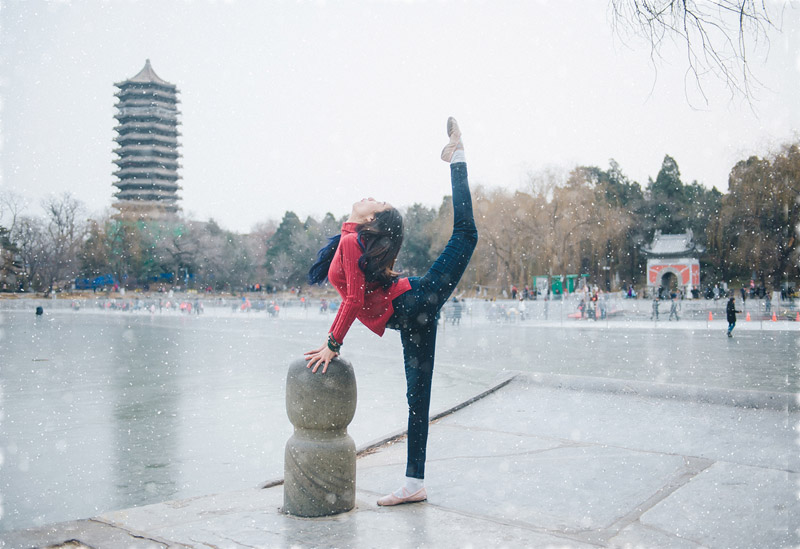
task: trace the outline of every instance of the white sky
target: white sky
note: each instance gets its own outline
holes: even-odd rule
[[[770,45],[750,52],[751,70],[761,83],[752,105],[730,93],[712,76],[702,82],[710,103],[706,106],[687,79],[684,50],[668,47],[656,71],[647,44],[630,38],[624,43],[612,33],[607,1],[344,1],[314,2],[274,1],[203,2],[157,0],[54,2],[1,0],[0,5],[2,129],[2,189],[10,189],[31,199],[30,213],[40,215],[39,201],[50,193],[69,191],[97,214],[113,203],[115,83],[136,75],[149,57],[158,76],[179,86],[181,102],[182,208],[195,219],[215,218],[224,228],[244,232],[260,221],[279,220],[286,210],[319,218],[327,211],[343,216],[353,201],[369,195],[402,207],[418,202],[435,207],[449,191],[449,170],[437,157],[445,141],[446,116],[455,115],[462,126],[472,184],[519,189],[529,173],[555,166],[594,165],[605,169],[613,157],[627,176],[643,185],[657,174],[665,153],[676,158],[684,181],[727,189],[727,175],[735,162],[752,154],[765,155],[800,132],[800,2],[768,3],[781,31],[770,32]]]

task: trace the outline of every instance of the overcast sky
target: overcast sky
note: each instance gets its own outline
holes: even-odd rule
[[[115,83],[136,75],[149,57],[156,74],[180,88],[182,174],[181,208],[198,220],[213,217],[225,228],[242,232],[267,219],[279,220],[288,209],[302,216],[345,215],[354,201],[368,195],[403,207],[417,202],[436,207],[449,191],[449,170],[437,157],[446,140],[445,119],[454,114],[462,126],[472,185],[519,189],[531,173],[554,167],[567,170],[579,164],[604,168],[615,158],[626,175],[644,185],[658,173],[665,153],[677,160],[684,181],[726,190],[728,173],[735,162],[752,154],[765,155],[798,136],[800,128],[800,2],[768,2],[779,29],[770,33],[770,42],[750,52],[751,71],[760,82],[752,103],[731,94],[712,76],[702,82],[708,105],[687,78],[685,52],[678,46],[663,49],[664,58],[654,67],[647,44],[632,37],[624,41],[613,33],[606,0],[581,1],[245,1],[221,2],[146,0],[52,2],[3,0],[0,4],[2,131],[2,188],[28,196],[32,215],[41,213],[38,204],[47,194],[69,191],[93,213],[101,213],[113,203]]]

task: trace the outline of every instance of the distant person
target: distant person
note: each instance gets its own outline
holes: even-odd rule
[[[355,203],[348,219],[343,225],[340,237],[334,237],[320,252],[309,273],[310,283],[322,283],[327,277],[342,297],[342,303],[331,326],[326,344],[304,354],[313,373],[321,366],[324,375],[332,359],[338,356],[343,340],[356,318],[377,335],[383,335],[386,328],[399,330],[403,349],[407,387],[408,413],[407,461],[404,485],[394,492],[378,499],[378,505],[387,506],[423,501],[428,498],[424,483],[432,379],[438,318],[441,310],[463,275],[477,243],[478,234],[474,219],[461,134],[455,119],[449,118],[447,124],[449,140],[440,157],[450,164],[452,195],[454,214],[452,235],[441,254],[423,277],[401,278],[393,269],[403,238],[403,221],[400,212],[387,203],[368,198]]]
[[[657,322],[659,315],[659,299],[657,295],[653,300],[652,305],[651,320],[656,320]]]
[[[670,306],[670,310],[669,321],[671,321],[674,315],[675,321],[679,321],[678,313],[679,305],[676,294],[673,294]]]
[[[727,337],[733,337],[732,332],[735,326],[736,322],[736,313],[740,313],[743,311],[735,309],[735,297],[731,296],[727,304],[726,310],[727,320],[729,325],[727,331]]]
[[[768,316],[771,312],[771,291],[766,291],[765,296],[765,311]]]
[[[453,326],[460,325],[462,314],[462,310],[463,306],[461,300],[454,296],[453,298],[452,321]]]

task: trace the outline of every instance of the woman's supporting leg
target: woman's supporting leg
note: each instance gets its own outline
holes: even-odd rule
[[[409,413],[408,418],[407,462],[406,477],[424,479],[429,419],[429,414],[437,328],[436,323],[429,323],[424,326],[403,329],[400,334],[403,347],[407,388],[407,397]]]
[[[406,477],[424,479],[432,379],[434,364],[438,313],[458,283],[469,262],[477,241],[477,230],[475,226],[465,163],[451,164],[451,180],[453,192],[454,216],[454,229],[448,244],[426,274],[418,280],[412,280],[412,290],[405,295],[406,299],[398,299],[398,311],[405,317],[401,331],[401,340],[403,345],[409,413],[408,424],[408,455]],[[414,299],[414,306],[408,306],[407,299]]]
[[[424,480],[432,379],[434,364],[437,323],[439,312],[459,282],[470,260],[478,239],[477,229],[475,225],[466,164],[463,160],[463,148],[460,144],[460,132],[457,139],[453,137],[450,120],[447,122],[453,150],[449,154],[449,158],[456,161],[451,163],[451,182],[454,211],[454,223],[452,235],[443,251],[423,277],[410,279],[412,290],[393,300],[395,313],[387,326],[400,329],[403,348],[407,386],[407,397],[409,410],[406,478]],[[393,505],[410,501],[421,501],[412,495],[413,489],[402,488],[396,492],[379,500],[380,505]],[[417,494],[427,497],[422,488]],[[453,119],[453,128],[458,129]]]

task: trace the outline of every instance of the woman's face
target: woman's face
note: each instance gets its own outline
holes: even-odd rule
[[[386,202],[379,202],[370,196],[369,198],[365,198],[360,201],[353,204],[353,214],[355,214],[359,217],[366,219],[373,217],[375,213],[389,209],[392,206]]]

